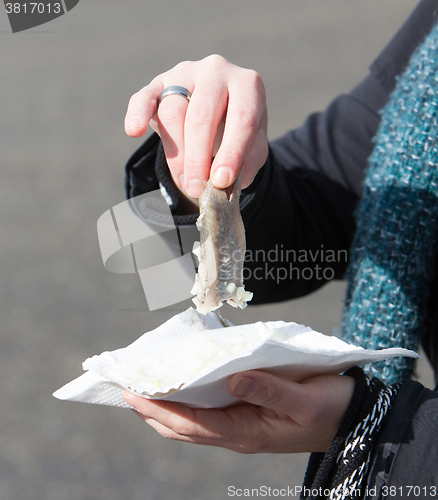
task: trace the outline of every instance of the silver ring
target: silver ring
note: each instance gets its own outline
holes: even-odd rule
[[[171,86],[164,88],[164,89],[161,93],[159,99],[159,104],[161,104],[162,100],[166,97],[170,95],[179,95],[187,99],[189,102],[192,95],[192,94],[189,90],[181,86],[177,86],[173,85],[175,86]]]

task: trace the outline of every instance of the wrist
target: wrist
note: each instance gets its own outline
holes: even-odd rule
[[[369,379],[359,367],[352,367],[344,375],[355,377],[355,389],[349,406],[338,430],[326,453],[315,453],[311,455],[304,483],[305,487],[309,489],[321,488],[334,490],[338,488],[346,490],[352,488],[359,491],[364,483],[367,476],[369,461],[373,448],[400,388],[400,383],[387,387],[377,378]]]

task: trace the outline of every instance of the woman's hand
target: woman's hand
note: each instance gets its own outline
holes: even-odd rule
[[[149,124],[161,136],[167,160],[175,183],[193,198],[199,197],[209,177],[216,188],[225,188],[231,186],[242,171],[242,187],[247,187],[265,162],[268,154],[267,133],[267,115],[265,89],[260,76],[254,71],[235,66],[220,56],[214,55],[197,62],[188,61],[179,64],[169,71],[158,76],[149,84],[131,97],[125,120],[125,132],[132,137],[139,137],[147,131]],[[163,89],[172,85],[183,86],[193,93],[190,101],[179,95],[168,95],[158,107],[159,97]],[[224,126],[222,143],[212,162],[215,138],[221,122]]]
[[[136,409],[138,415],[164,437],[192,443],[222,447],[245,454],[266,452],[275,453],[286,453],[326,451],[340,425],[353,394],[355,381],[351,376],[329,375],[315,377],[300,383],[291,382],[261,371],[250,371],[234,375],[229,381],[229,391],[235,397],[240,399],[243,403],[223,409],[191,409],[174,402],[147,400],[128,391],[124,393],[125,400]]]

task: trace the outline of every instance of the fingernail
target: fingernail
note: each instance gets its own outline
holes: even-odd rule
[[[181,174],[179,177],[180,188],[184,189],[184,174]]]
[[[126,123],[125,127],[126,131],[129,131],[133,129],[137,129],[141,127],[141,123],[139,119],[137,118],[132,118]]]
[[[134,400],[135,402],[135,397],[131,392],[127,391],[125,391],[122,396],[125,401],[133,406]]]
[[[230,180],[231,176],[231,172],[229,168],[225,167],[219,167],[214,173],[212,178],[212,182],[215,187],[221,188],[228,187]]]
[[[254,391],[256,384],[254,380],[250,378],[246,377],[240,377],[237,381],[232,388],[231,395],[237,397],[246,397],[250,396]]]
[[[190,179],[188,186],[187,191],[190,196],[194,198],[198,198],[201,194],[204,189],[204,184],[201,180],[197,179],[192,179],[191,181]]]

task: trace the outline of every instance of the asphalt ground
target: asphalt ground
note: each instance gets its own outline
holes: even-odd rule
[[[239,65],[256,69],[264,79],[268,96],[270,139],[301,123],[310,112],[323,109],[337,94],[348,91],[365,76],[369,65],[415,5],[414,0],[274,0],[170,1],[130,0],[81,1],[69,14],[31,30],[12,35],[5,12],[0,8],[1,94],[0,244],[1,306],[0,363],[0,500],[190,500],[222,500],[229,497],[229,488],[294,488],[302,483],[308,455],[267,455],[243,456],[224,450],[190,445],[164,440],[128,410],[58,401],[50,394],[81,373],[81,363],[89,356],[122,347],[188,306],[187,302],[155,312],[148,311],[138,276],[110,274],[102,265],[95,224],[101,214],[124,199],[122,167],[141,141],[128,138],[123,132],[123,120],[129,96],[161,72],[181,61],[219,53]],[[301,300],[225,313],[238,324],[256,320],[282,319],[299,322],[329,334],[339,325],[345,286],[342,282],[324,287],[321,291]],[[430,373],[423,361],[420,365],[420,379],[431,385]]]

